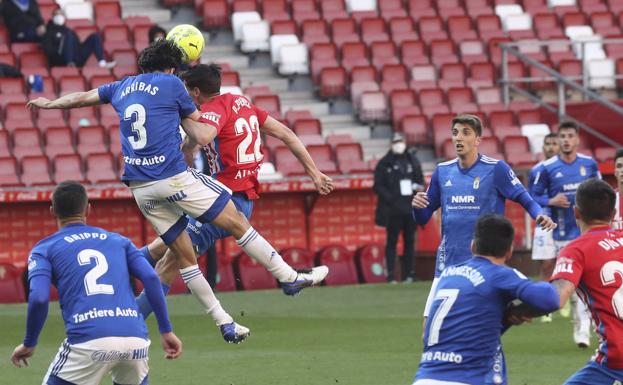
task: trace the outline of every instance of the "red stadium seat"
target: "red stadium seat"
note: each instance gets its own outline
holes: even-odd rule
[[[319,264],[328,266],[331,273],[326,277],[325,282],[328,285],[339,285],[354,284],[358,283],[356,268],[354,262],[353,254],[344,247],[342,246],[329,246],[320,251],[318,258]]]
[[[479,109],[484,112],[487,112],[504,109],[505,107],[502,101],[500,91],[498,87],[492,87],[490,88],[480,88],[476,90],[476,100],[479,106]]]
[[[506,137],[515,136],[520,136],[521,134],[521,128],[518,126],[501,126],[497,127],[492,125],[491,127],[495,130],[495,135],[500,141],[504,141]]]
[[[466,13],[475,19],[477,17],[483,15],[493,15],[494,13],[493,8],[488,0],[471,0],[466,2],[465,3],[466,9]]]
[[[419,20],[419,30],[420,36],[422,40],[429,44],[434,40],[441,40],[448,39],[448,36],[444,28],[443,20],[440,17],[435,16],[431,17],[421,17]]]
[[[495,80],[496,76],[495,71],[493,64],[486,62],[478,62],[470,65],[469,72],[469,77],[466,82],[467,86],[474,88],[489,87],[493,87],[495,84]]]
[[[361,21],[361,37],[363,42],[368,45],[371,45],[371,43],[379,41],[388,41],[389,37],[385,21],[381,18],[366,18]]]
[[[359,119],[363,122],[367,122],[371,123],[388,121],[390,118],[388,111],[388,106],[386,97],[384,93],[380,91],[366,91],[362,93],[358,103],[357,103],[359,112],[358,115]]]
[[[62,126],[66,125],[64,115],[62,110],[38,110],[36,115],[38,115],[36,120],[35,125],[41,132],[45,132],[48,128]]]
[[[494,157],[493,156],[493,154],[499,153],[499,145],[498,138],[494,137],[482,137],[481,144],[480,142],[479,148],[479,152],[480,152],[488,156]]]
[[[15,93],[24,94],[24,83],[23,78],[8,78],[4,77],[0,79],[0,93]]]
[[[31,111],[26,108],[25,104],[21,103],[8,103],[5,108],[5,122],[8,120],[16,120],[21,122],[25,126],[32,126],[32,115]]]
[[[97,154],[88,154],[86,157],[86,174],[87,180],[94,184],[108,182],[118,182],[118,178],[115,171],[116,170],[115,163],[111,154],[109,153],[101,153]]]
[[[616,25],[615,19],[612,13],[605,11],[607,12],[595,12],[590,15],[591,24],[595,33],[604,36],[620,34],[621,30],[619,26]]]
[[[281,250],[280,253],[284,261],[288,264],[295,269],[308,269],[314,267],[314,255],[311,251],[301,248],[294,247]]]
[[[526,110],[521,110],[517,112],[517,116],[518,122],[520,126],[528,124],[534,124],[543,123],[543,119],[541,117],[539,110],[535,109],[524,109]]]
[[[64,95],[69,93],[86,91],[87,89],[86,84],[82,76],[64,76],[59,79],[58,84],[59,91],[60,95]]]
[[[326,139],[327,144],[328,144],[334,148],[339,144],[345,143],[350,144],[355,143],[355,141],[351,135],[351,134],[346,133],[348,134],[332,134],[327,136]]]
[[[271,35],[278,35],[282,34],[293,35],[297,35],[297,27],[295,22],[290,20],[276,20],[271,23]]]
[[[381,283],[386,281],[385,270],[386,272],[385,263],[385,258],[384,247],[379,244],[365,245],[357,251],[356,258],[359,275],[365,283]]]
[[[298,120],[302,120],[313,119],[313,117],[310,111],[308,110],[288,110],[285,114],[285,118],[286,122],[290,127],[294,127]]]
[[[302,41],[309,46],[311,46],[317,43],[330,43],[329,31],[326,21],[317,19],[315,20],[306,19],[308,20],[303,21],[301,29],[302,31]]]
[[[522,2],[524,11],[533,15],[543,12],[549,12],[549,10],[548,5],[547,5],[545,0],[523,0]]]
[[[432,125],[432,131],[434,142],[435,149],[438,156],[443,153],[442,150],[445,141],[451,138],[451,122],[455,115],[455,114],[444,113],[440,114],[436,114],[433,116],[431,121]]]
[[[464,65],[460,63],[449,63],[441,66],[440,73],[440,78],[438,82],[439,88],[446,90],[450,88],[457,87],[464,87],[465,85],[466,71]]]
[[[383,0],[378,3],[379,8],[381,17],[386,20],[389,20],[396,17],[405,17],[406,19],[407,14],[406,9],[403,4],[403,1],[399,0]]]
[[[42,52],[41,47],[38,43],[14,43],[12,44],[11,45],[11,52],[12,52],[19,58],[22,54],[27,53],[39,53],[43,54],[43,50]]]
[[[589,25],[588,21],[584,13],[578,12],[571,12],[565,13],[562,17],[562,23],[563,29],[570,26]]]
[[[305,175],[305,171],[302,165],[291,152],[287,147],[281,145],[273,151],[275,158],[275,164],[277,171],[282,172],[285,176],[296,175]]]
[[[53,184],[50,178],[50,171],[48,159],[44,156],[28,156],[21,160],[21,171],[22,169],[21,182],[27,186],[49,185]]]
[[[292,18],[299,23],[308,20],[319,20],[320,17],[315,0],[291,0],[292,14]]]
[[[257,0],[237,0],[232,3],[232,12],[257,12],[259,9],[258,5],[256,1]]]
[[[363,151],[359,143],[354,143],[350,144],[338,144],[335,149],[336,159],[340,170],[345,174],[359,172],[369,172],[369,170],[363,159]]]
[[[429,129],[427,119],[424,115],[405,115],[402,120],[400,130],[405,134],[407,143],[412,144],[430,144],[430,140]]]
[[[409,40],[401,42],[403,43],[400,46],[400,52],[401,62],[405,65],[409,67],[416,65],[421,65],[430,63],[426,47],[423,41],[416,40]]]
[[[536,29],[537,34],[540,38],[545,39],[549,38],[555,35],[559,35],[563,32],[560,26],[559,20],[556,15],[552,13],[547,12],[533,15],[533,24]]]
[[[121,142],[119,130],[119,125],[114,125],[109,127],[109,143],[110,151],[116,159],[120,157],[121,151]]]
[[[9,132],[6,130],[0,130],[0,158],[4,158],[10,156],[10,141]]]
[[[3,156],[5,157],[0,157],[0,186],[7,187],[18,186],[22,185],[18,177],[18,173],[17,162],[14,157]]]
[[[22,276],[22,271],[13,265],[7,264],[0,264],[0,303],[17,303],[26,302],[26,296],[23,277]]]
[[[126,68],[133,72],[138,73],[138,66],[137,61],[138,53],[133,49],[117,49],[112,52],[112,59],[116,62],[118,66]]]
[[[536,80],[530,83],[531,88],[534,90],[553,90],[556,86],[553,80],[545,80],[552,77],[550,75],[539,69],[533,66],[529,66],[529,76],[533,78],[540,78],[544,80],[541,80]],[[553,67],[551,63],[547,62],[540,62],[544,65],[549,68]]]
[[[118,19],[122,17],[120,2],[116,1],[98,1],[94,3],[94,14],[98,25],[102,20],[109,19]]]
[[[326,174],[339,174],[337,167],[333,158],[331,146],[327,144],[318,144],[306,146],[312,158],[320,171]]]
[[[298,136],[309,135],[322,135],[321,121],[317,119],[309,118],[311,119],[298,119],[294,124],[294,131]]]
[[[389,20],[389,27],[391,34],[391,41],[398,45],[407,40],[418,40],[419,36],[417,32],[414,27],[413,21],[408,17],[394,17]]]
[[[20,64],[20,68],[48,67],[47,58],[43,52],[23,52],[19,57]]]
[[[395,90],[400,89],[404,89],[408,83],[408,76],[406,67],[401,64],[396,64],[392,65],[386,65],[382,68],[381,73],[381,87],[382,91],[388,94]]]
[[[89,86],[91,89],[98,88],[98,87],[115,81],[115,80],[114,76],[110,75],[95,75],[90,79],[90,83]]]
[[[230,11],[226,0],[205,0],[203,4],[203,26],[207,29],[213,29],[227,27],[230,25]]]
[[[78,142],[77,147],[78,153],[84,156],[90,154],[107,152],[107,148],[105,140],[105,134],[103,126],[85,126],[78,129],[77,136]]]
[[[490,112],[489,117],[489,124],[492,129],[496,131],[497,135],[497,129],[503,127],[517,126],[517,123],[515,115],[512,111],[504,110],[500,110],[498,111],[494,111]]]
[[[347,95],[347,91],[346,87],[347,81],[347,74],[343,67],[332,67],[330,68],[324,68],[320,73],[320,83],[319,96],[323,98],[330,98],[343,97]]]
[[[474,28],[472,23],[472,19],[468,16],[452,16],[447,19],[448,28],[451,39],[457,42],[461,42],[465,40],[477,40],[478,36]]]
[[[437,0],[436,3],[437,9],[439,16],[443,18],[444,20],[450,17],[455,16],[465,15],[465,11],[460,0]]]
[[[348,14],[346,11],[345,5],[343,0],[320,0],[320,5],[322,13],[322,18],[328,22],[332,22],[334,19],[343,18],[347,18]]]
[[[360,40],[359,34],[357,33],[355,19],[350,18],[339,19],[335,19],[331,22],[332,40],[340,49],[345,43],[349,43],[359,42]]]
[[[240,286],[245,290],[273,289],[277,287],[277,282],[270,272],[267,271],[265,267],[255,260],[243,252],[236,260],[236,268],[239,279]]]
[[[370,64],[368,57],[368,51],[367,46],[360,42],[355,43],[344,43],[342,47],[342,59],[341,63],[344,68],[349,71],[356,66],[365,66]]]
[[[97,26],[91,25],[83,25],[75,28],[74,29],[74,33],[75,31],[78,36],[79,40],[82,41],[86,40],[91,34],[95,33],[99,33],[99,30]]]
[[[420,106],[424,114],[430,118],[433,115],[439,113],[448,113],[449,109],[446,103],[443,91],[438,88],[433,89],[424,89],[420,91],[419,96]]]
[[[281,120],[281,111],[279,97],[275,95],[258,95],[253,99],[253,103],[258,107],[264,110],[269,113],[272,117],[278,120]]]
[[[135,49],[140,52],[149,45],[149,38],[148,34],[149,30],[153,25],[150,20],[145,24],[139,24],[133,27],[132,28],[132,32],[134,44]]]
[[[455,63],[459,63],[454,44],[451,40],[433,40],[430,44],[431,62],[437,66],[440,66],[444,64]]]
[[[437,88],[437,73],[435,67],[432,65],[417,65],[412,67],[411,72],[411,77],[410,88],[415,90],[419,92],[420,90],[428,88]]]
[[[518,155],[524,153],[531,153],[530,149],[530,145],[526,136],[506,136],[503,140],[504,153],[509,160],[517,158]]]
[[[421,17],[428,16],[437,16],[436,8],[434,6],[434,2],[431,0],[408,0],[407,2],[409,14],[413,20],[417,20]]]
[[[244,95],[251,99],[253,99],[258,96],[271,95],[273,95],[269,87],[267,86],[248,86],[243,91]]]
[[[582,83],[582,63],[580,60],[572,59],[570,60],[562,60],[558,65],[558,72],[562,75],[571,80],[573,80],[579,83]]]
[[[110,53],[117,49],[132,49],[131,43],[131,35],[129,30],[126,25],[110,25],[103,28],[103,34],[104,46],[106,51]]]
[[[371,55],[372,63],[379,71],[384,65],[394,64],[398,64],[400,63],[394,43],[390,41],[378,41],[371,44]]]
[[[483,41],[487,41],[493,38],[503,37],[504,35],[499,17],[496,15],[481,15],[476,18],[476,26],[478,33],[480,37]]]
[[[75,154],[71,155],[62,155],[56,156],[53,160],[53,178],[54,183],[59,183],[65,180],[72,180],[81,182],[85,181],[84,175],[82,171],[82,163],[80,157]]]
[[[79,68],[75,67],[53,67],[50,69],[50,73],[51,77],[56,79],[60,78],[64,76],[72,76],[79,77],[81,76],[81,72]]]
[[[407,115],[419,115],[421,111],[418,105],[416,95],[414,91],[407,89],[401,89],[391,92],[389,99],[392,113],[392,119],[394,130],[397,131],[401,127],[402,119]]]
[[[448,104],[452,112],[457,113],[463,113],[471,111],[477,111],[478,109],[477,105],[476,105],[472,91],[470,88],[452,88],[447,91]]]
[[[262,13],[262,19],[267,21],[284,20],[292,20],[287,10],[287,5],[285,0],[263,0],[262,3],[263,12]],[[208,8],[204,8],[207,10]]]
[[[36,128],[17,128],[13,134],[13,155],[19,160],[27,156],[39,156],[43,155],[41,148],[41,142],[39,132]]]
[[[58,155],[63,155],[74,154],[75,152],[73,145],[73,137],[71,129],[68,127],[61,126],[57,127],[51,127],[47,129],[44,135],[45,137],[45,153],[51,160]]]
[[[240,86],[240,80],[239,73],[236,71],[223,71],[221,75],[221,85],[224,86]]]
[[[75,132],[79,126],[87,126],[96,125],[97,123],[96,111],[95,107],[81,107],[83,108],[71,109],[69,112],[69,125]]]
[[[10,65],[14,67],[16,66],[17,61],[14,54],[10,52],[2,52],[4,53],[0,53],[0,62]]]
[[[310,53],[310,66],[312,77],[315,82],[318,82],[318,77],[324,68],[334,67],[338,67],[337,54],[337,47],[332,43],[319,43],[312,45]]]

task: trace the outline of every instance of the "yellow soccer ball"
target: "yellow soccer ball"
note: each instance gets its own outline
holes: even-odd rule
[[[203,35],[199,29],[192,25],[188,24],[182,24],[176,26],[170,30],[166,37],[166,39],[174,42],[181,50],[183,54],[183,62],[188,63],[196,60],[201,56],[205,43]]]

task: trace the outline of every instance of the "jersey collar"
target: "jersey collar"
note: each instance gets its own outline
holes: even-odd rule
[[[460,172],[464,174],[466,174],[470,171],[480,162],[482,156],[479,152],[478,155],[477,159],[472,166],[471,166],[467,168],[462,168],[460,165],[460,161],[457,156],[457,167]]]

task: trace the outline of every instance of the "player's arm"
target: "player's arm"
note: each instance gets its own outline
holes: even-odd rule
[[[537,194],[535,190],[535,185],[540,181],[543,170],[540,166],[538,169],[530,172],[528,184],[528,191],[534,200],[542,207],[547,206],[549,198],[544,190],[541,194]]]
[[[169,320],[168,310],[158,275],[149,263],[142,255],[140,251],[128,240],[127,253],[129,272],[143,283],[146,295],[154,312],[158,325],[161,336],[161,343],[167,359],[173,359],[179,357],[182,352],[182,344],[172,331],[172,326]]]
[[[330,177],[324,174],[318,169],[309,153],[301,141],[292,131],[292,130],[274,118],[267,116],[267,117],[261,128],[262,131],[282,141],[299,161],[303,166],[306,172],[313,181],[319,193],[323,195],[329,194],[333,189],[333,183]]]
[[[186,135],[182,144],[182,150],[186,162],[189,166],[194,168],[194,160],[195,150],[199,144],[194,140],[190,136]]]
[[[560,298],[559,303],[560,308],[564,307],[575,291],[576,287],[574,283],[565,279],[555,279],[552,283],[556,289]]]
[[[26,333],[22,344],[16,347],[12,355],[11,360],[15,366],[20,367],[23,365],[28,366],[28,360],[34,353],[41,332],[47,318],[50,292],[51,278],[49,274],[38,274],[30,278],[29,283],[28,309],[26,327]]]
[[[30,109],[34,109],[38,108],[43,109],[66,109],[92,106],[102,104],[98,90],[99,89],[94,89],[84,92],[76,92],[68,94],[56,99],[52,100],[42,97],[41,97],[28,101],[27,106]]]
[[[203,146],[207,145],[212,142],[218,133],[218,128],[211,124],[201,121],[199,110],[194,113],[189,115],[182,120],[181,124],[183,129],[191,140],[200,145]],[[196,119],[196,114],[200,116]]]
[[[427,192],[419,192],[415,194],[412,202],[413,212],[413,216],[417,224],[424,225],[429,221],[432,215],[441,205],[441,196],[440,198],[441,191],[439,187],[438,167],[432,175],[430,183]]]

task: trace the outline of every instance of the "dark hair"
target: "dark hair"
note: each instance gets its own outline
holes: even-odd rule
[[[589,223],[596,220],[609,221],[613,216],[616,198],[616,194],[610,185],[606,182],[596,178],[592,178],[581,183],[576,192],[575,203],[579,211],[583,221]]]
[[[58,218],[61,219],[73,216],[79,216],[84,215],[88,202],[87,194],[85,188],[79,182],[73,181],[64,181],[57,185],[52,194],[52,205]]]
[[[554,132],[551,132],[545,136],[543,140],[553,138],[558,139],[558,133]]]
[[[452,119],[452,129],[457,123],[462,124],[470,126],[475,131],[477,136],[482,136],[482,123],[479,117],[474,115],[468,114],[460,114]]]
[[[199,64],[183,72],[179,76],[188,88],[192,88],[197,87],[203,95],[219,94],[221,85],[221,67],[216,64]]]
[[[623,157],[623,148],[619,148],[616,152],[614,158],[614,160],[619,159],[617,158]]]
[[[503,257],[511,248],[514,238],[514,230],[513,226],[509,220],[501,215],[492,214],[488,214],[479,218],[475,226],[474,241],[476,254],[486,256]]]
[[[144,73],[148,73],[158,71],[164,71],[173,68],[177,69],[182,63],[182,52],[174,42],[164,39],[152,43],[140,53],[138,60],[138,64],[140,68]]]
[[[166,38],[167,31],[158,25],[154,25],[149,29],[148,34],[149,43],[155,42],[154,41],[156,35],[161,33],[165,35]]]
[[[575,130],[576,133],[579,133],[579,126],[573,121],[567,120],[561,122],[558,127],[558,132],[559,132],[564,129],[571,129]]]

